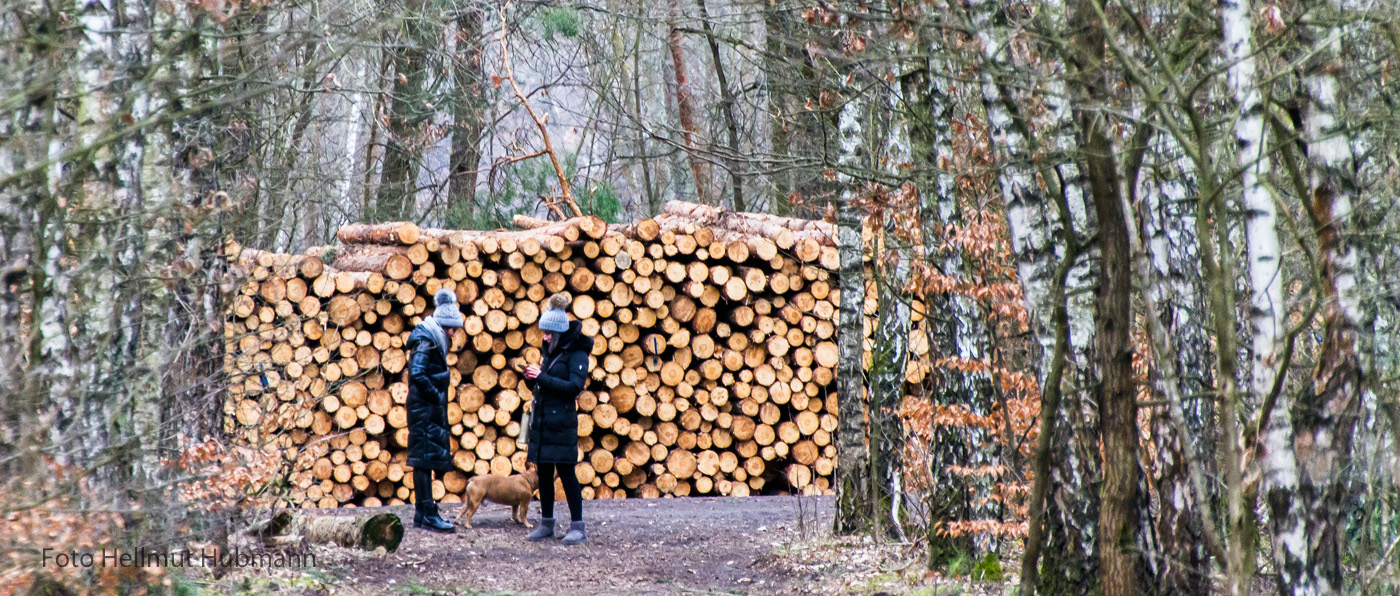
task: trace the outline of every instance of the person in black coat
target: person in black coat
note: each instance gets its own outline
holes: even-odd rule
[[[442,288],[434,295],[435,311],[412,331],[407,344],[411,357],[409,365],[409,393],[406,400],[407,422],[409,431],[407,464],[413,468],[415,512],[414,526],[436,532],[451,533],[455,531],[453,524],[441,518],[432,491],[435,472],[438,477],[452,469],[451,441],[447,416],[450,375],[446,357],[454,335],[460,332],[464,323],[454,291]]]
[[[575,466],[578,462],[578,439],[577,398],[586,386],[593,340],[581,334],[581,324],[577,321],[570,322],[566,311],[570,303],[570,296],[560,293],[550,297],[539,321],[546,345],[540,365],[531,365],[524,370],[525,385],[534,395],[533,413],[528,433],[528,461],[536,464],[538,470],[541,516],[541,524],[527,536],[527,540],[539,542],[554,535],[554,473],[558,474],[564,489],[571,516],[571,525],[562,542],[569,545],[586,541],[585,525],[582,516],[582,488],[576,476]]]

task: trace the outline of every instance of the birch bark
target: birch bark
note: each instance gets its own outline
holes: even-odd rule
[[[120,325],[117,349],[121,357],[115,370],[117,395],[125,399],[115,424],[124,431],[113,437],[131,441],[135,448],[128,452],[130,472],[137,486],[152,486],[159,469],[158,445],[161,433],[162,377],[166,363],[173,360],[164,326],[150,324],[149,318],[169,320],[164,286],[143,281],[171,259],[169,220],[174,212],[176,191],[171,161],[172,149],[169,131],[155,126],[144,135],[131,134],[120,144],[117,174],[119,182],[117,209],[127,227],[117,245],[118,264],[126,277],[115,297]],[[125,91],[132,117],[138,121],[168,109],[166,101],[152,85],[151,65],[161,63],[163,56],[154,39],[158,27],[173,25],[168,16],[140,3],[128,3],[119,23],[122,66],[131,76],[132,86]],[[176,74],[161,68],[160,73],[167,76]]]
[[[920,192],[919,215],[923,265],[930,275],[970,279],[962,248],[944,231],[969,225],[962,213],[954,173],[952,122],[955,116],[956,92],[948,74],[952,70],[945,30],[936,26],[919,28],[918,47],[928,53],[920,68],[902,78],[902,92],[911,106],[909,126],[912,158]],[[929,475],[932,480],[926,504],[933,523],[928,524],[928,564],[938,566],[957,556],[972,552],[974,545],[993,550],[998,542],[991,536],[948,532],[949,524],[999,518],[991,496],[992,477],[952,473],[956,469],[988,469],[999,460],[992,447],[996,442],[987,431],[975,425],[961,428],[936,427],[929,449]],[[971,297],[929,289],[923,291],[930,365],[938,361],[985,362],[990,341],[979,303]],[[953,366],[939,367],[937,381],[926,396],[937,405],[962,408],[977,416],[990,416],[997,398],[988,374]]]
[[[1168,404],[1154,411],[1153,433],[1158,444],[1156,490],[1160,506],[1155,526],[1164,556],[1160,564],[1158,591],[1162,594],[1200,594],[1208,591],[1208,575],[1200,571],[1209,567],[1210,544],[1221,545],[1211,511],[1214,501],[1206,479],[1213,475],[1209,454],[1214,453],[1211,424],[1215,410],[1209,397],[1211,387],[1211,343],[1205,332],[1206,320],[1198,264],[1198,243],[1192,223],[1195,219],[1194,182],[1179,146],[1170,135],[1155,135],[1146,150],[1150,164],[1136,186],[1136,204],[1140,208],[1141,236],[1146,239],[1133,252],[1142,251],[1141,278],[1146,290],[1152,354],[1155,362],[1153,383]]]
[[[1227,85],[1238,109],[1234,129],[1237,150],[1236,161],[1241,173],[1241,203],[1245,209],[1246,266],[1249,274],[1252,319],[1250,391],[1254,403],[1267,404],[1277,377],[1278,357],[1283,338],[1281,253],[1277,231],[1277,216],[1273,198],[1264,184],[1272,166],[1265,145],[1262,97],[1256,79],[1257,66],[1253,42],[1250,0],[1225,1],[1221,7],[1222,49],[1227,61]],[[1229,491],[1227,524],[1232,537],[1227,569],[1229,593],[1238,596],[1247,595],[1252,555],[1241,542],[1246,503],[1240,487],[1242,483],[1234,437],[1239,435],[1234,417],[1226,420],[1222,455]],[[1290,446],[1292,430],[1287,411],[1287,400],[1279,399],[1265,415],[1270,424],[1263,437],[1260,462],[1264,485],[1286,487],[1296,485],[1297,470]],[[1228,405],[1238,403],[1230,394],[1236,379],[1222,379]],[[1218,242],[1221,253],[1229,247]]]
[[[1079,228],[1090,226],[1077,185],[1081,182],[1071,168],[1061,168],[1062,153],[1073,144],[1062,132],[1073,129],[1062,95],[1053,99],[1043,128],[1051,131],[1053,157],[1039,147],[1032,125],[1022,114],[1019,103],[1037,101],[1037,96],[1011,97],[1007,79],[1019,73],[1037,73],[1048,69],[1051,80],[1058,76],[1046,53],[1045,61],[1031,66],[1015,64],[1009,48],[1018,31],[1003,24],[1012,22],[993,2],[979,1],[968,3],[969,26],[980,37],[979,84],[988,127],[998,159],[998,176],[1032,332],[1040,345],[1037,374],[1042,394],[1040,436],[1034,468],[1026,555],[1022,560],[1021,591],[1030,596],[1041,582],[1040,557],[1045,554],[1043,580],[1047,591],[1084,590],[1093,585],[1098,571],[1094,554],[1098,503],[1097,494],[1051,494],[1087,484],[1087,479],[1096,477],[1098,455],[1091,440],[1095,412],[1071,392],[1061,401],[1066,389],[1081,386],[1090,378],[1084,356],[1092,336],[1092,308],[1087,289],[1093,287],[1087,267],[1093,255],[1081,245]],[[1048,11],[1053,27],[1063,22],[1063,4],[1055,3]]]
[[[44,340],[45,324],[41,314],[51,289],[44,251],[55,201],[49,190],[47,169],[41,166],[49,157],[49,139],[53,137],[55,92],[52,87],[66,58],[57,39],[44,38],[51,42],[41,47],[18,77],[1,81],[12,92],[30,88],[33,100],[6,114],[5,142],[0,144],[0,157],[6,167],[3,172],[28,172],[23,176],[0,181],[0,198],[4,198],[4,232],[0,239],[5,246],[4,313],[9,332],[0,334],[8,360],[18,365],[2,367],[10,381],[2,389],[6,398],[0,401],[12,430],[6,441],[19,453],[36,453],[44,446],[54,422],[47,403],[53,371],[62,369],[46,357]],[[59,12],[34,3],[13,19],[0,20],[17,39],[23,31],[57,31],[60,27]],[[35,474],[42,468],[37,457],[20,457],[16,467],[21,474]]]
[[[1281,481],[1269,485],[1268,497],[1274,526],[1276,560],[1282,592],[1303,595],[1338,593],[1344,589],[1343,541],[1355,490],[1350,481],[1353,437],[1366,386],[1357,349],[1357,322],[1361,317],[1356,281],[1356,253],[1348,237],[1356,187],[1349,132],[1341,106],[1340,59],[1341,31],[1329,23],[1344,11],[1340,2],[1314,5],[1311,17],[1319,24],[1300,28],[1301,37],[1312,49],[1302,80],[1303,132],[1311,175],[1311,215],[1321,271],[1323,335],[1312,386],[1301,391],[1291,411],[1293,428],[1292,451],[1296,460],[1296,476],[1273,476]]]
[[[849,534],[866,530],[872,521],[868,517],[868,507],[874,495],[870,485],[870,449],[867,442],[869,429],[866,419],[865,373],[863,369],[864,305],[865,292],[861,232],[861,217],[853,203],[853,192],[847,191],[839,207],[838,224],[838,244],[841,255],[839,281],[840,287],[837,388],[838,395],[839,423],[837,434],[838,462],[836,473],[837,506],[834,521],[834,531],[838,534]]]
[[[838,329],[838,406],[840,411],[838,432],[837,507],[834,523],[835,533],[846,534],[872,529],[877,520],[870,515],[877,495],[872,452],[877,447],[869,443],[871,426],[867,419],[868,407],[874,401],[867,393],[867,381],[864,357],[866,281],[864,267],[863,214],[856,204],[858,193],[855,181],[849,173],[863,166],[868,157],[866,139],[869,102],[868,94],[849,92],[839,114],[838,137],[840,143],[837,164],[838,180],[842,185],[838,207],[838,245],[840,252],[840,295]]]
[[[120,411],[115,399],[128,368],[124,359],[128,354],[123,343],[122,283],[119,275],[98,273],[89,281],[91,289],[83,328],[87,330],[80,338],[90,348],[108,352],[114,359],[85,359],[81,374],[86,384],[97,388],[83,406],[69,412],[64,424],[72,432],[66,439],[83,447],[75,453],[79,461],[91,461],[112,443],[114,415]],[[81,21],[84,29],[84,40],[78,48],[84,74],[82,91],[76,94],[84,98],[82,111],[86,116],[76,132],[80,143],[97,143],[102,136],[120,130],[119,114],[127,108],[128,81],[136,79],[123,59],[123,52],[130,50],[129,29],[120,23],[130,22],[131,16],[104,9],[87,12]],[[122,162],[128,155],[128,138],[96,151],[92,169],[84,174],[82,199],[87,208],[123,223],[121,207],[128,194],[120,175],[131,166]],[[84,248],[98,254],[119,254],[124,239],[129,239],[131,225],[99,226],[92,234],[84,234]],[[97,480],[105,487],[114,480],[110,476]],[[108,393],[108,399],[95,398],[102,393]]]
[[[882,232],[871,230],[881,238],[872,267],[877,274],[876,285],[879,307],[869,377],[872,458],[878,478],[872,483],[877,511],[872,514],[879,533],[906,542],[903,526],[903,458],[905,441],[903,419],[897,414],[903,400],[908,361],[911,320],[911,297],[907,291],[913,265],[913,244],[916,237],[911,226],[918,220],[901,209],[887,212]],[[879,165],[880,173],[897,180],[903,177],[913,155],[909,119],[902,85],[879,85],[872,90],[886,107],[883,118],[873,117],[883,129],[871,135],[879,153],[873,162]],[[884,200],[899,204],[912,198],[917,191],[907,184],[897,189],[882,189]],[[901,80],[908,65],[902,60],[896,60],[883,78],[888,81]],[[903,56],[909,52],[905,44],[896,40],[889,49],[890,55]],[[883,3],[873,6],[876,11],[884,10]]]
[[[902,475],[901,462],[903,439],[901,418],[894,414],[902,400],[909,353],[910,314],[909,299],[904,290],[909,278],[911,267],[910,247],[907,240],[896,237],[897,223],[891,218],[883,231],[883,250],[877,251],[878,258],[874,268],[878,271],[879,317],[876,325],[870,375],[870,403],[872,467],[879,475],[874,481],[877,511],[883,512],[888,505],[889,515],[876,517],[880,522],[875,525],[880,531],[889,530],[903,542],[900,499],[904,496],[898,489]]]

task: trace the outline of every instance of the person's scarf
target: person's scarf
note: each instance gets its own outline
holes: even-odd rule
[[[445,361],[448,349],[446,332],[435,319],[429,317],[424,319],[422,325],[426,328],[436,344]]]

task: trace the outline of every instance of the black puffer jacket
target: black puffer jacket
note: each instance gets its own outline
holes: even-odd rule
[[[579,321],[572,321],[568,331],[560,336],[555,349],[544,355],[540,374],[536,379],[523,381],[536,397],[528,438],[529,445],[528,462],[574,465],[578,462],[577,444],[578,440],[577,397],[584,390],[588,378],[589,358],[594,343],[592,339],[581,334]]]
[[[433,333],[424,325],[419,325],[410,335],[407,346],[411,353],[409,368],[410,383],[406,405],[409,434],[407,464],[413,468],[446,471],[452,470],[452,458],[446,406],[449,392],[450,376],[444,353],[439,347]]]

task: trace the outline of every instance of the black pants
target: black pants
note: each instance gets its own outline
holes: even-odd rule
[[[415,468],[413,472],[415,507],[416,512],[430,517],[438,514],[438,506],[433,498],[432,487],[434,476],[441,477],[442,473],[427,469]]]
[[[538,488],[540,496],[541,516],[547,518],[554,518],[554,474],[557,472],[563,486],[572,521],[582,521],[582,502],[581,485],[578,479],[573,465],[564,465],[541,463],[537,467],[539,481]]]

